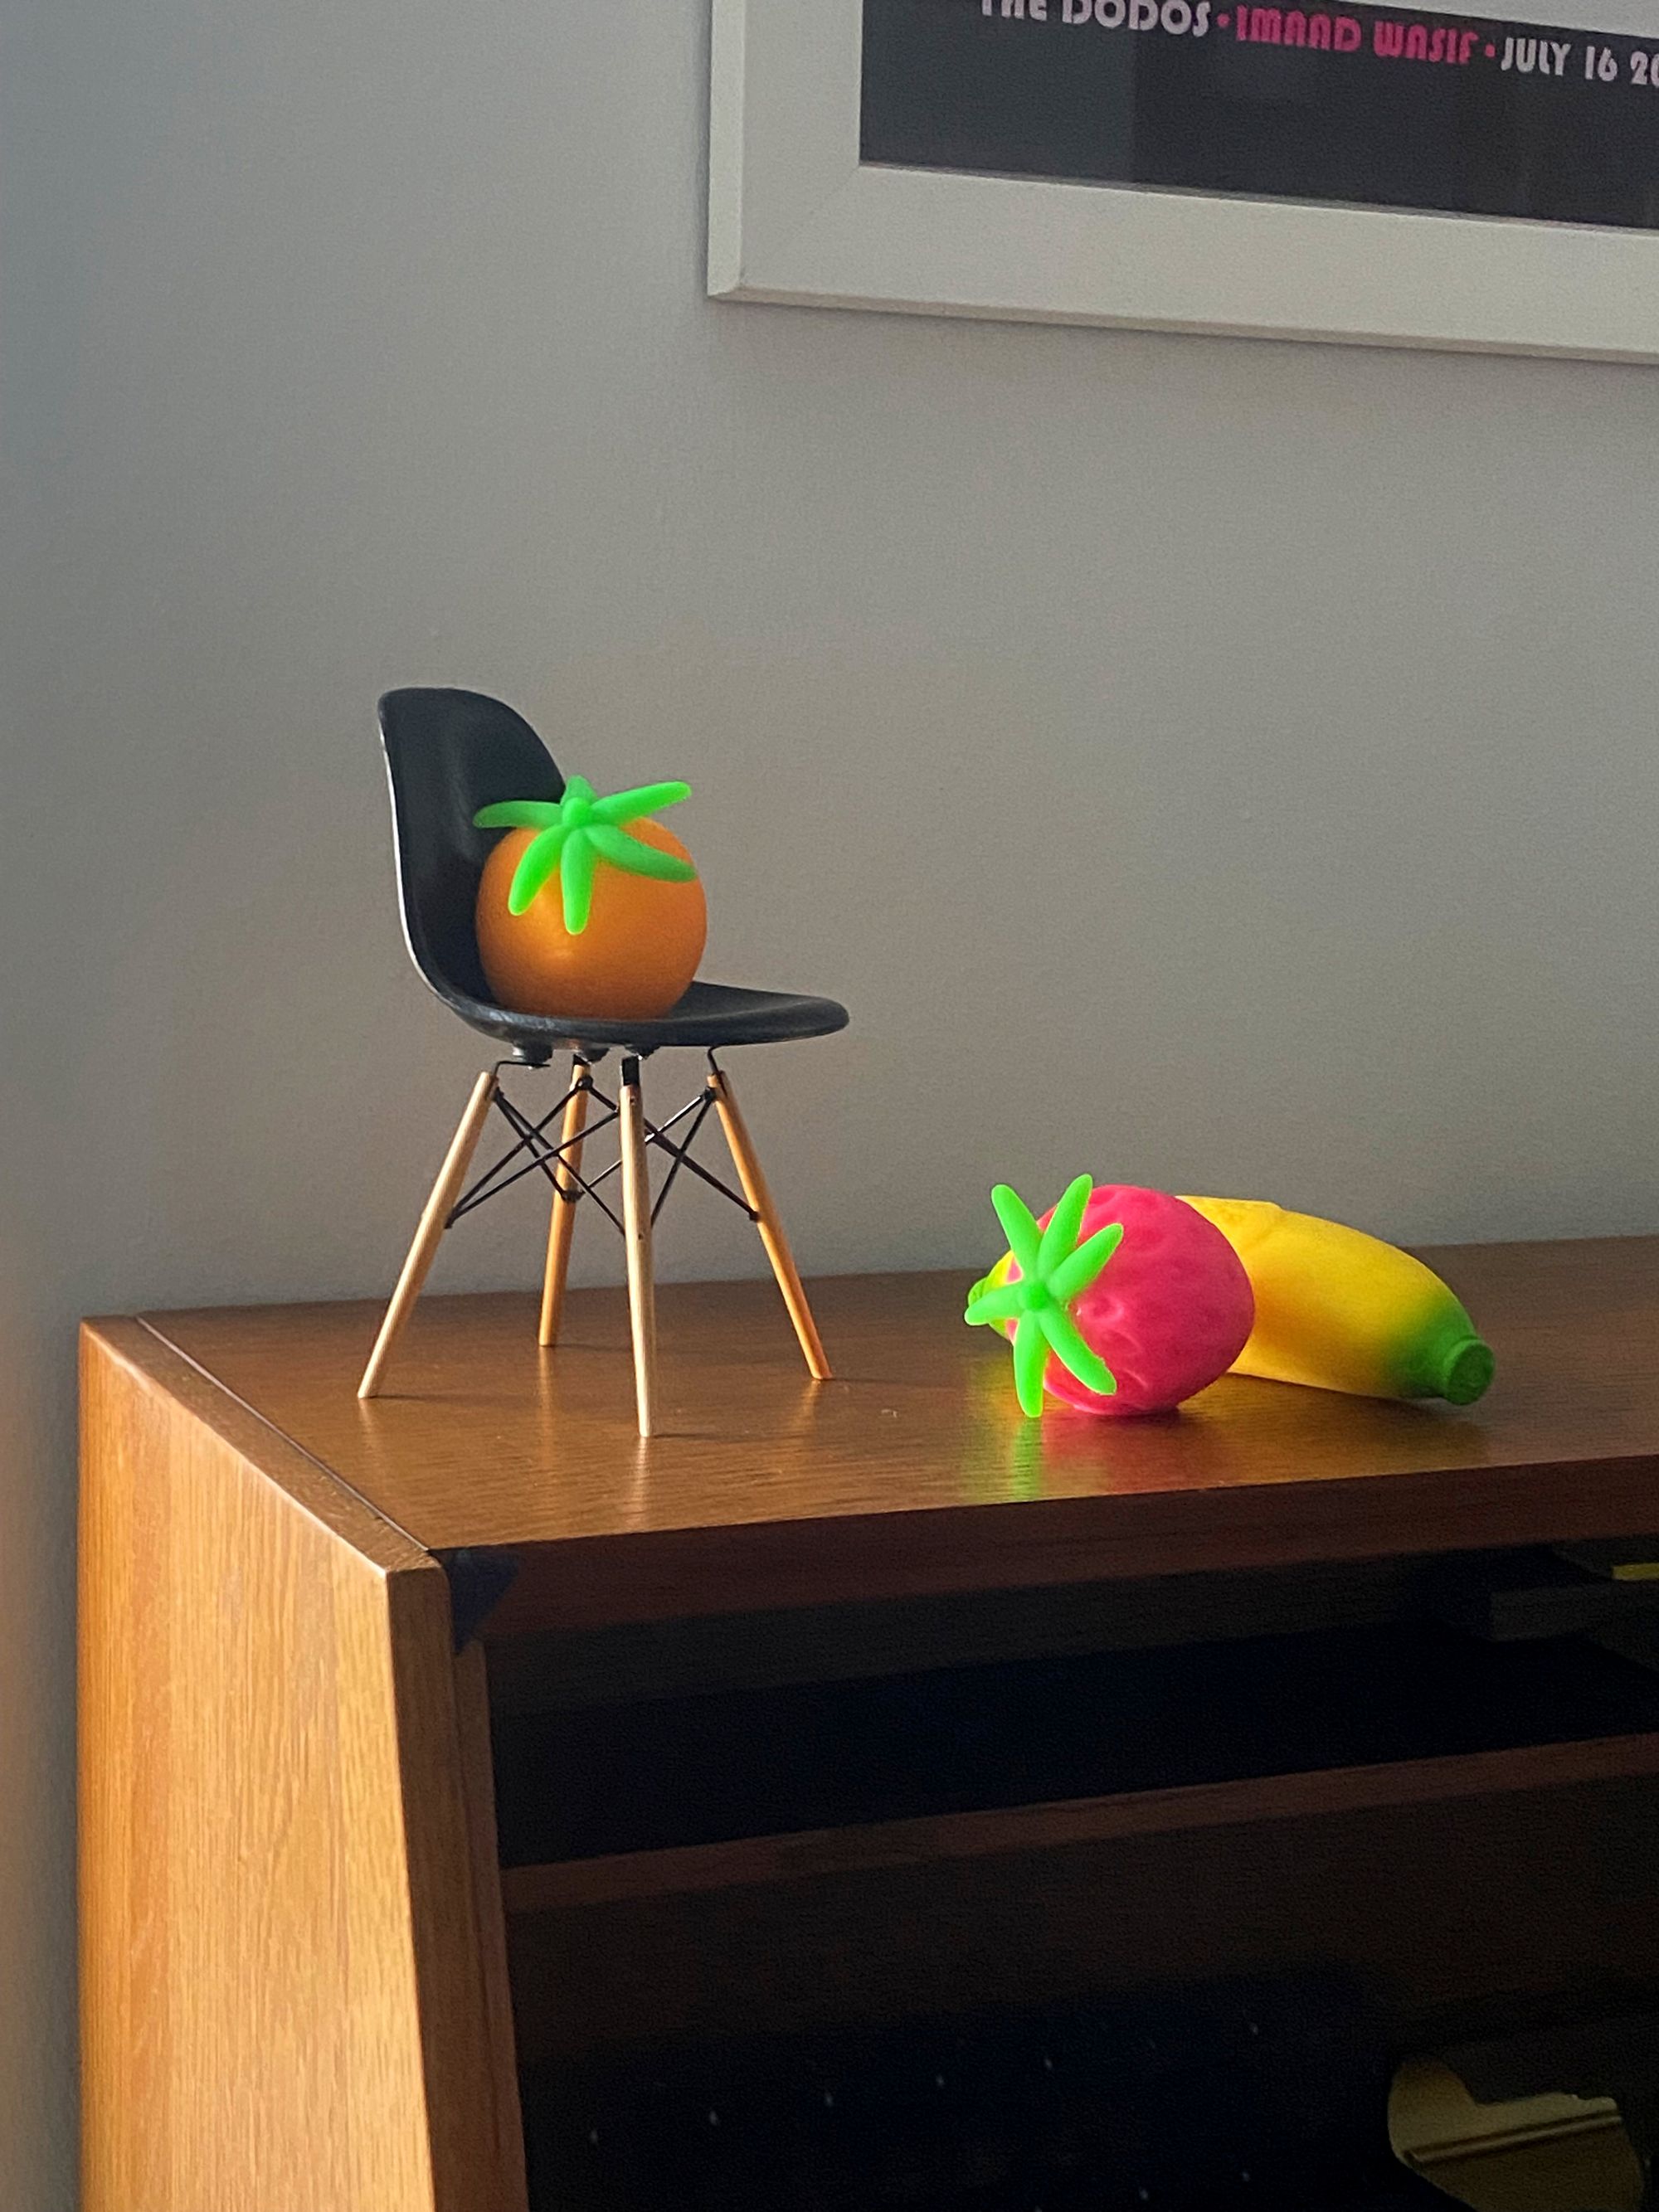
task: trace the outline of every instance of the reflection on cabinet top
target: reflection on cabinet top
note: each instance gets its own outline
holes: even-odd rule
[[[810,1383],[770,1283],[679,1285],[660,1291],[662,1432],[643,1443],[635,1434],[622,1293],[574,1293],[557,1352],[538,1350],[533,1300],[516,1295],[430,1299],[417,1312],[380,1400],[360,1404],[354,1389],[380,1311],[367,1303],[149,1315],[146,1325],[429,1551],[506,1547],[521,1565],[493,1632],[979,1589],[1255,1568],[1640,1533],[1659,1525],[1659,1238],[1462,1248],[1427,1255],[1461,1292],[1497,1352],[1499,1377],[1486,1401],[1467,1411],[1389,1404],[1230,1378],[1166,1419],[1113,1422],[1059,1410],[1028,1424],[1014,1404],[1005,1347],[961,1322],[968,1273],[820,1279],[811,1291],[837,1379]]]

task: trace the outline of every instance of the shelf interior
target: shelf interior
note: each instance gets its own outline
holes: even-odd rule
[[[1431,1624],[1393,1622],[1159,1649],[1075,1654],[848,1680],[722,1691],[572,1710],[498,1711],[494,1721],[501,1861],[508,1869],[1028,1805],[1637,1735],[1659,1729],[1659,1675],[1576,1637],[1515,1644],[1489,1644]]]
[[[1262,2204],[1316,2204],[1334,2212],[1401,2212],[1446,2201],[1394,2162],[1384,2128],[1388,2063],[1382,2023],[1360,1994],[1338,1978],[1308,1974],[1278,1981],[1189,1986],[999,2014],[950,2015],[798,2037],[635,2047],[532,2071],[524,2082],[532,2203],[569,2212],[759,2212],[786,2204],[793,2212],[1137,2212],[1143,2203],[1200,2212],[1248,2212]]]

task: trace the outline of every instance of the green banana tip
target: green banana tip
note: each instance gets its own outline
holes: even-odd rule
[[[1495,1378],[1496,1361],[1491,1347],[1479,1336],[1471,1336],[1453,1348],[1444,1362],[1441,1379],[1440,1395],[1450,1404],[1461,1407],[1472,1405],[1483,1397]]]

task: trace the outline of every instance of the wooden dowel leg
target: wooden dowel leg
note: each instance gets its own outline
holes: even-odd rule
[[[655,1353],[655,1322],[652,1244],[651,1200],[639,1060],[631,1058],[623,1061],[619,1094],[624,1230],[639,1431],[642,1437],[653,1435]]]
[[[480,1074],[426,1206],[359,1387],[358,1397],[368,1400],[378,1395],[386,1365],[417,1300],[454,1205],[459,1198],[495,1097],[498,1081],[493,1070]]]
[[[708,1085],[747,1203],[757,1219],[759,1233],[810,1372],[817,1381],[832,1380],[830,1367],[779,1215],[747,1129],[726,1074],[716,1067],[709,1075]]]
[[[558,1184],[551,1205],[538,1341],[545,1348],[556,1344],[562,1318],[580,1189],[574,1177],[580,1166],[590,1091],[588,1063],[578,1057],[573,1060],[572,1091],[567,1103],[561,1133],[561,1163],[553,1168]]]

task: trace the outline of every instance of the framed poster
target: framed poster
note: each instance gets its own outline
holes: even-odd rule
[[[1659,0],[1509,0],[1504,17],[1350,0],[1256,6],[1252,0],[714,0],[708,289],[719,297],[1361,343],[1659,361]]]

